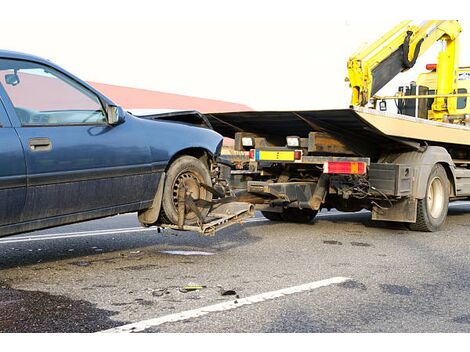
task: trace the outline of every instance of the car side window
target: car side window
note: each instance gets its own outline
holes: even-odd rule
[[[22,126],[84,125],[106,124],[105,112],[98,96],[70,78],[55,69],[36,63],[18,60],[0,59],[0,82],[11,100]]]

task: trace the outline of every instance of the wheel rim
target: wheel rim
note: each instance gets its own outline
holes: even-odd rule
[[[430,183],[428,187],[427,196],[427,206],[428,212],[430,216],[436,219],[440,217],[443,211],[445,200],[445,196],[444,187],[443,183],[439,177],[434,177]]]
[[[198,173],[194,171],[182,171],[175,180],[173,187],[173,204],[176,210],[178,209],[178,195],[180,187],[185,187],[187,192],[191,195],[194,200],[202,199],[206,199],[206,193],[205,189],[200,186],[204,181],[203,177]],[[185,219],[191,220],[197,216],[193,211],[189,211],[186,207],[186,214]]]

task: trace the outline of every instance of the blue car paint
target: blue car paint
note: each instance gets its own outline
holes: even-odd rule
[[[199,148],[215,156],[220,152],[223,137],[210,129],[172,122],[145,119],[126,114],[124,122],[118,125],[36,126],[22,127],[12,103],[4,89],[0,86],[0,114],[2,127],[0,127],[0,236],[115,214],[121,212],[141,210],[151,206],[161,174],[168,166],[169,161],[176,155],[190,149]],[[103,104],[116,105],[108,98],[86,83],[49,61],[30,55],[0,50],[0,59],[24,60],[49,66],[71,78],[97,95]],[[52,146],[50,151],[32,152],[27,142],[33,138],[49,138]]]
[[[11,128],[11,124],[4,108],[2,101],[0,101],[0,123],[2,127],[0,127],[0,165],[1,169],[0,178],[0,226],[13,222],[19,221],[23,210],[23,206],[25,202],[26,194],[26,167],[21,144],[16,133],[15,129]]]

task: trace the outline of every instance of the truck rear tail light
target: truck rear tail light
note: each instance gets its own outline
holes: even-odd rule
[[[249,152],[249,159],[253,161],[255,160],[255,149],[251,149]]]
[[[301,160],[302,158],[302,151],[300,150],[295,150],[294,153],[294,160]]]
[[[366,162],[338,161],[333,161],[331,162],[325,162],[323,166],[323,172],[329,174],[362,174],[366,173]]]

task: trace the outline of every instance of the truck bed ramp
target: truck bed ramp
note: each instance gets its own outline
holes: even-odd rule
[[[326,132],[343,143],[360,156],[377,157],[383,153],[412,147],[416,148],[423,144],[448,146],[470,146],[470,128],[466,126],[439,122],[397,114],[387,113],[365,108],[354,107],[349,109],[329,110],[295,111],[253,111],[206,114],[212,128],[226,137],[233,138],[236,132],[248,132],[263,136],[268,136],[281,139],[290,136],[307,137],[310,132],[317,131]]]

